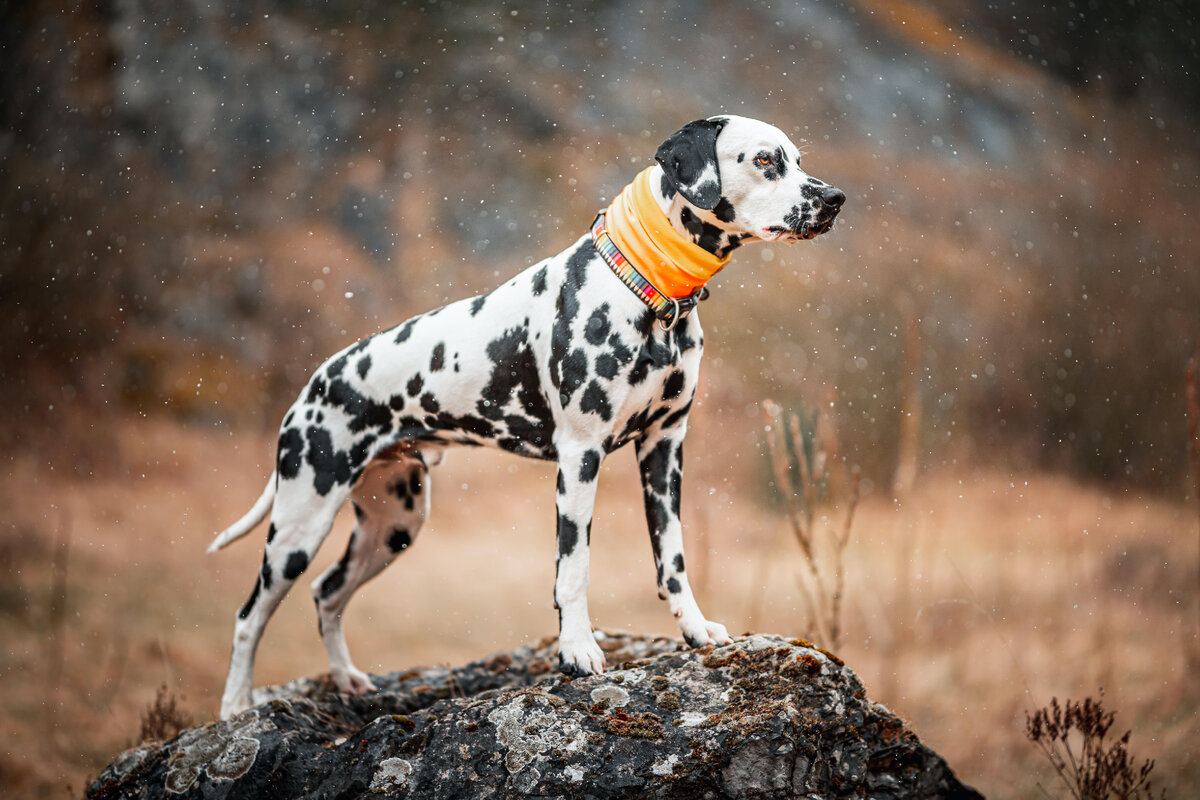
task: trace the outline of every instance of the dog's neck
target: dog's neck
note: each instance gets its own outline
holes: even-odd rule
[[[719,258],[725,258],[745,241],[752,235],[728,229],[714,211],[704,211],[692,205],[680,194],[664,182],[662,168],[656,165],[650,177],[650,184],[655,199],[675,230],[701,248]],[[670,194],[664,193],[665,188]]]

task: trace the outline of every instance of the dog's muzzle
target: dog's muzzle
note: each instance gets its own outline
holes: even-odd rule
[[[833,225],[834,221],[846,199],[845,192],[833,186],[826,186],[817,197],[813,199],[814,207],[812,220],[801,226],[797,232],[801,238],[808,239],[827,232]]]

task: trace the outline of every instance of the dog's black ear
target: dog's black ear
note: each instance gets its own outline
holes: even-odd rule
[[[655,158],[661,166],[668,181],[689,203],[702,209],[712,210],[721,199],[721,182],[716,153],[716,140],[726,121],[721,119],[692,121],[667,138],[658,148]]]

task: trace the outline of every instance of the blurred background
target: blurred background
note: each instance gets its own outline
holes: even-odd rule
[[[815,0],[752,2],[317,2],[313,0],[110,0],[80,3],[25,0],[0,9],[0,437],[3,450],[0,525],[0,783],[19,796],[76,796],[118,751],[139,741],[139,718],[163,685],[197,723],[216,715],[235,612],[253,584],[261,535],[207,558],[208,538],[248,509],[271,469],[277,423],[315,365],[347,343],[442,303],[483,292],[573,241],[675,128],[722,111],[765,119],[803,143],[806,170],[844,189],[849,198],[833,232],[811,243],[743,247],[701,310],[708,348],[688,443],[684,510],[692,575],[705,613],[736,630],[828,637],[812,608],[812,571],[788,518],[801,505],[826,576],[843,576],[837,649],[869,689],[988,797],[1064,796],[1052,771],[1024,736],[1025,713],[1058,698],[1104,694],[1137,757],[1157,759],[1155,784],[1182,798],[1199,790],[1200,475],[1190,462],[1185,370],[1199,343],[1200,46],[1191,3]],[[434,475],[435,508],[418,546],[360,594],[346,615],[358,665],[376,672],[471,659],[553,635],[553,467],[498,454],[454,451]],[[617,453],[605,463],[593,541],[592,616],[598,627],[675,634],[667,608],[656,597],[632,454]],[[261,685],[327,669],[303,581],[267,629],[256,677]],[[830,478],[811,492],[771,467],[766,399],[797,415],[801,458]],[[340,555],[351,521],[341,518],[311,575]],[[835,485],[856,474],[859,502]]]

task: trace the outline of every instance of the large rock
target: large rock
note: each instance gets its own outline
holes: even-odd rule
[[[326,680],[303,679],[258,693],[258,707],[233,719],[188,730],[169,742],[144,745],[119,756],[88,789],[87,798],[152,798],[182,795],[199,798],[491,798],[527,796],[574,798],[978,798],[977,792],[959,782],[941,757],[924,746],[894,713],[868,699],[858,678],[836,656],[802,641],[759,634],[720,648],[688,649],[675,640],[609,635],[601,640],[611,669],[604,675],[570,680],[554,671],[554,640],[454,668],[434,667],[380,677],[381,690],[361,698],[342,698]]]

